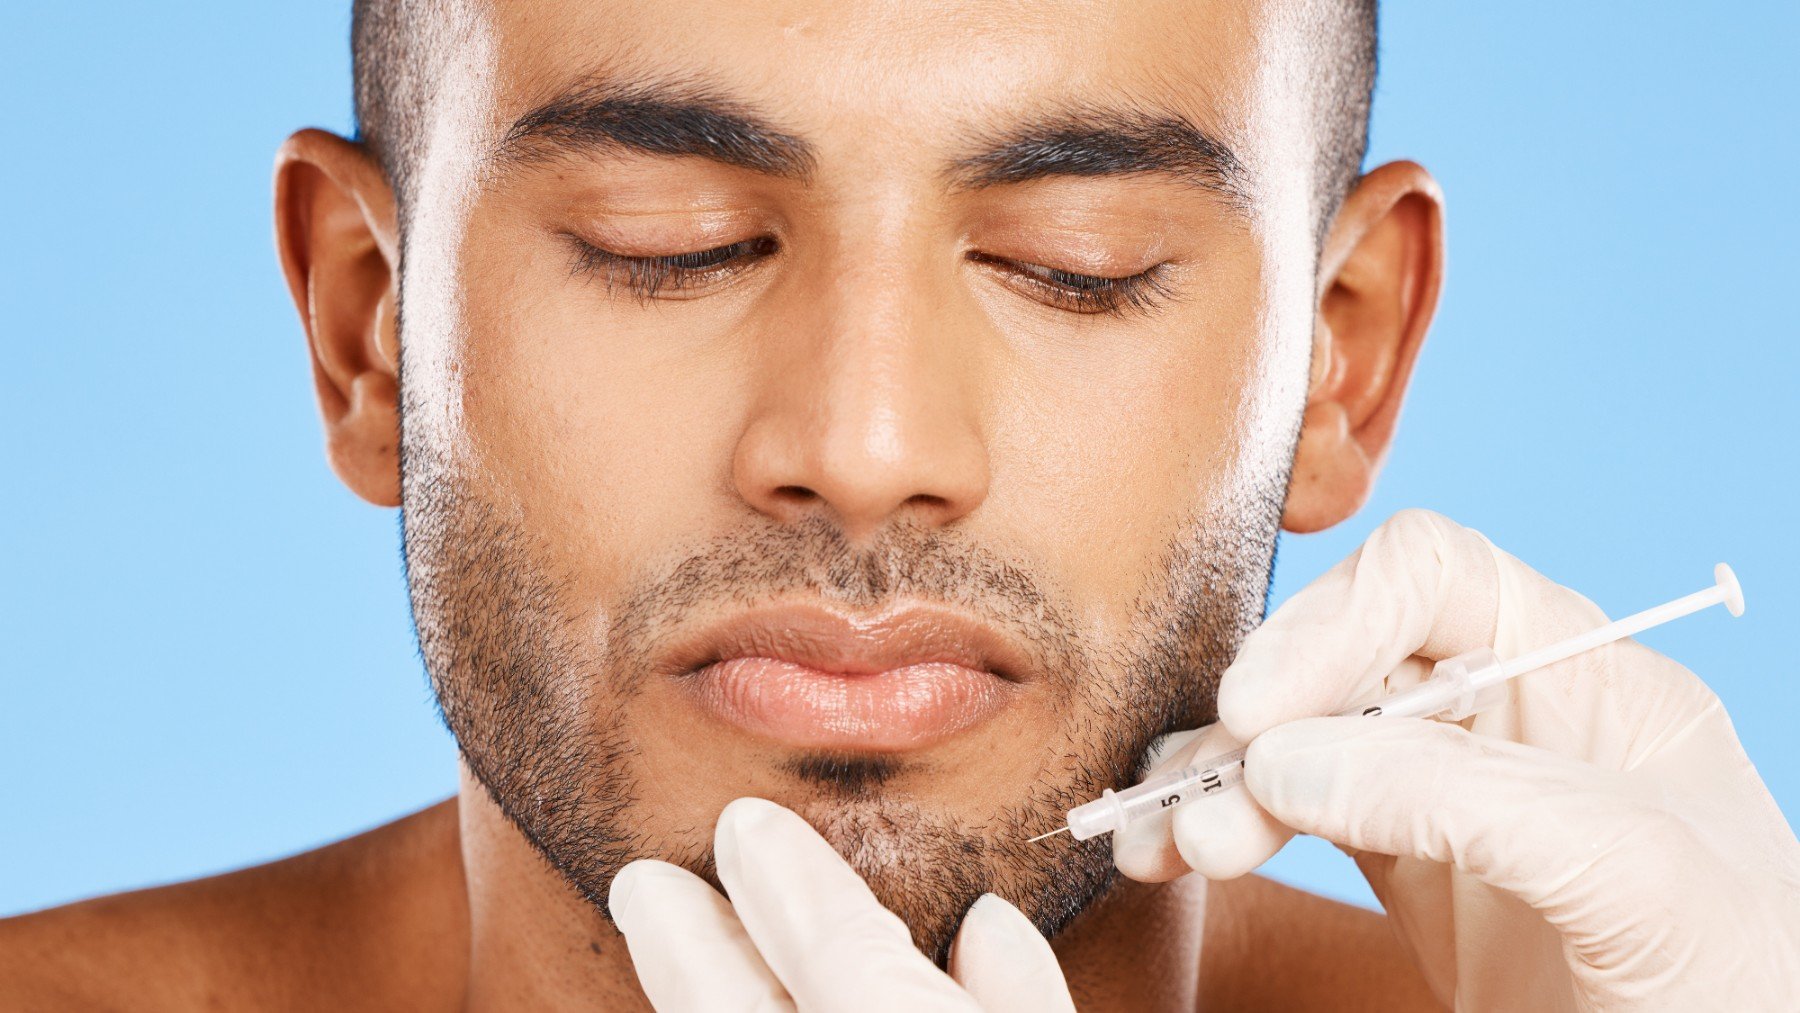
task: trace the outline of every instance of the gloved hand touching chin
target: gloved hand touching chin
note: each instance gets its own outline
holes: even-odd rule
[[[610,913],[626,940],[641,986],[658,1011],[791,1010],[917,1011],[1072,1011],[1074,1007],[1050,944],[1018,909],[991,893],[980,898],[968,913],[951,948],[948,974],[917,950],[904,922],[881,904],[858,874],[801,817],[765,799],[743,798],[725,807],[715,832],[715,860],[729,900],[691,872],[670,863],[645,859],[628,864],[614,879],[609,898]]]
[[[1488,645],[1507,658],[1602,624],[1604,615],[1584,598],[1542,577],[1477,534],[1432,513],[1410,510],[1385,523],[1358,552],[1288,601],[1246,640],[1219,687],[1219,722],[1162,760],[1156,773],[1248,743],[1245,790],[1197,800],[1114,835],[1115,861],[1128,877],[1159,882],[1196,870],[1214,879],[1240,876],[1266,861],[1297,831],[1331,840],[1353,856],[1437,997],[1459,1009],[1795,1009],[1800,987],[1800,845],[1748,760],[1717,697],[1688,670],[1632,641],[1615,643],[1512,681],[1508,702],[1457,724],[1409,719],[1322,717],[1419,682],[1435,661]]]

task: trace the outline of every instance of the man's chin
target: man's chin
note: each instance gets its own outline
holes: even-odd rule
[[[919,802],[869,796],[861,798],[821,798],[798,804],[797,809],[869,885],[878,900],[907,924],[918,947],[942,965],[963,915],[978,897],[987,892],[1011,892],[1016,871],[994,865],[999,854],[993,842]]]
[[[967,801],[887,797],[877,790],[856,795],[824,794],[781,802],[806,819],[868,884],[875,897],[907,924],[919,949],[943,966],[962,917],[983,893],[993,892],[1015,904],[1049,934],[1100,897],[1114,880],[1110,849],[1080,846],[1047,850],[1042,862],[1021,862],[1024,825],[1048,818],[1019,810],[977,815],[957,811]]]

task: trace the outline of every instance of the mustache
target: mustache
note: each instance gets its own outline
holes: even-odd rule
[[[852,543],[828,518],[814,517],[795,524],[754,526],[712,539],[655,574],[627,596],[616,614],[614,628],[620,642],[649,642],[698,612],[759,604],[783,595],[808,594],[858,610],[874,610],[900,600],[918,600],[958,607],[1019,637],[1029,648],[1066,655],[1076,645],[1068,609],[1026,569],[957,532],[897,522],[863,544]]]
[[[828,518],[816,516],[792,524],[756,523],[705,541],[640,583],[611,615],[610,636],[615,686],[632,696],[661,659],[660,646],[674,642],[685,629],[735,610],[757,607],[782,598],[811,597],[855,611],[884,612],[888,606],[923,603],[958,608],[1006,637],[1043,677],[1045,686],[1068,698],[1113,652],[1085,643],[1069,618],[1070,609],[1030,571],[957,531],[897,522],[863,542],[853,542]],[[865,775],[854,779],[865,784],[873,779]]]

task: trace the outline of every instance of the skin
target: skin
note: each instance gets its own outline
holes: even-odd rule
[[[405,244],[407,441],[529,536],[536,554],[603,629],[630,589],[698,543],[744,530],[828,523],[854,548],[899,529],[949,532],[1016,564],[1055,593],[1086,642],[1125,645],[1167,550],[1199,516],[1239,513],[1288,473],[1282,528],[1313,532],[1340,522],[1365,501],[1390,442],[1412,366],[1434,309],[1442,265],[1441,194],[1422,167],[1396,162],[1365,174],[1318,238],[1309,118],[1297,78],[1307,40],[1287,6],[1241,3],[946,5],[928,18],[889,4],[590,4],[552,2],[454,10],[462,42],[434,91],[432,143],[414,178]],[[352,840],[260,869],[0,923],[0,950],[33,955],[0,994],[77,1006],[272,1008],[634,1008],[642,1003],[622,940],[596,907],[542,859],[465,764],[458,798]],[[1081,1008],[1432,1008],[1379,917],[1253,879],[1213,885],[1192,877],[1169,885],[1119,884],[1054,938]],[[332,134],[302,130],[283,147],[275,178],[278,248],[308,336],[332,466],[350,488],[377,506],[401,504],[399,222],[394,190],[367,150]],[[807,179],[779,178],[702,159],[610,151],[497,166],[488,156],[508,125],[548,94],[601,68],[648,67],[667,77],[700,79],[755,106],[817,152]],[[1228,142],[1248,171],[1231,196],[1166,173],[1036,180],[962,191],[943,175],[978,135],[1068,99],[1169,109]],[[696,751],[689,704],[655,682],[613,712],[635,745],[643,838],[700,863],[712,816],[735,796],[760,793],[824,821],[835,804],[781,776],[768,743],[713,724]],[[1019,703],[935,752],[932,776],[905,775],[890,788],[965,823],[1023,796],[1050,762],[1075,750],[1047,693],[1027,685]],[[782,253],[729,276],[650,300],[573,271],[569,234],[636,256],[704,250],[766,233],[780,236]],[[969,255],[1116,277],[1164,264],[1163,298],[1121,315],[1074,312],[1020,275]],[[1256,560],[1237,560],[1238,576],[1260,594]]]

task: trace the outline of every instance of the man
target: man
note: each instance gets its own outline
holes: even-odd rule
[[[457,798],[349,841],[258,869],[29,916],[4,925],[1,997],[29,1007],[482,1009],[981,1008],[987,1009],[1776,1007],[1800,979],[1800,850],[1703,684],[1640,647],[1621,644],[1521,680],[1504,706],[1457,724],[1317,718],[1418,679],[1428,662],[1491,646],[1506,654],[1597,624],[1597,610],[1442,517],[1408,513],[1260,627],[1277,532],[1328,528],[1362,505],[1389,444],[1441,277],[1440,193],[1416,164],[1360,169],[1373,67],[1373,10],[1355,0],[992,4],[367,1],[356,11],[359,141],[303,130],[282,149],[275,180],[278,248],[308,335],[333,468],[364,499],[402,508],[409,584],[426,667],[464,760]],[[1165,765],[1250,742],[1246,790],[1184,806],[1107,841],[1026,843],[1102,790],[1131,784],[1164,734],[1211,725],[1156,752]],[[1352,850],[1389,912],[1386,919],[1243,876],[1299,830]]]

